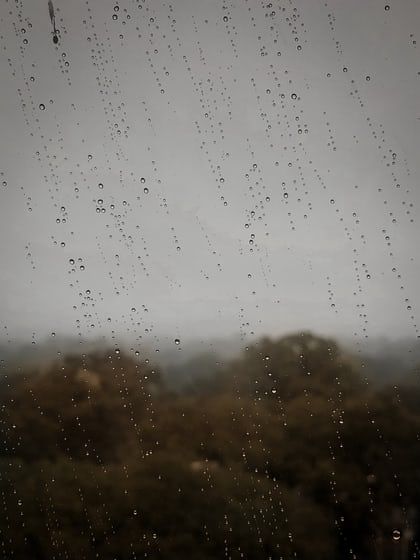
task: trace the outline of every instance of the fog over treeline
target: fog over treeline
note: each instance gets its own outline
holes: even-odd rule
[[[124,337],[103,337],[84,339],[68,336],[62,336],[54,334],[35,343],[17,340],[0,342],[0,367],[4,369],[10,367],[25,368],[29,366],[48,365],[51,361],[72,353],[78,354],[113,348],[119,348],[142,359],[146,359],[161,368],[167,383],[173,387],[181,387],[203,377],[210,376],[222,368],[251,344],[258,344],[261,337],[228,336],[221,338],[192,338],[184,340],[175,339],[168,336],[157,337],[153,340],[147,339],[141,342]],[[416,371],[420,363],[420,340],[414,337],[371,337],[362,341],[344,337],[334,337],[346,351],[360,361],[368,378],[379,383],[390,383]],[[267,338],[275,339],[280,337],[271,335]]]

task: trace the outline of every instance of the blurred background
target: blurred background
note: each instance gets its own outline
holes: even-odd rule
[[[0,129],[0,409],[0,554],[3,559],[144,558],[384,559],[403,560],[419,556],[420,460],[420,335],[418,326],[419,284],[419,112],[418,2],[342,1],[176,0],[74,0],[5,0],[0,7]]]

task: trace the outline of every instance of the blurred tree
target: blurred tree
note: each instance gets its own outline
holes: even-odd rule
[[[413,384],[371,390],[361,379],[357,363],[344,355],[332,341],[304,333],[273,341],[263,338],[215,379],[213,387],[177,395],[166,390],[159,374],[147,364],[140,364],[117,351],[85,356],[71,356],[41,372],[9,377],[2,391],[2,438],[0,490],[4,514],[0,521],[0,552],[5,559],[100,558],[106,560],[125,560],[142,557],[215,559],[222,558],[273,558],[312,560],[351,558],[406,560],[415,552],[420,495],[420,389]]]
[[[152,393],[156,393],[161,387],[160,374],[147,366],[138,364],[122,355],[112,352],[81,357],[70,356],[61,364],[53,364],[46,372],[29,375],[23,383],[20,379],[7,397],[3,422],[3,432],[5,440],[4,451],[9,455],[19,456],[27,460],[50,459],[64,453],[74,458],[105,462],[117,459],[129,449],[141,449],[141,423],[153,421]]]
[[[270,397],[274,399],[280,398],[285,401],[291,400],[306,390],[314,394],[318,393],[332,397],[337,397],[344,393],[347,395],[358,394],[365,389],[357,370],[356,365],[350,357],[343,354],[332,340],[322,338],[305,332],[298,334],[287,336],[275,341],[268,338],[264,338],[244,352],[243,357],[232,364],[228,377],[233,388],[242,392],[253,395],[257,398],[263,398]]]

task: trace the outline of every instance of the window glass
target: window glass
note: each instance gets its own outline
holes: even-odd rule
[[[139,558],[390,559],[418,558],[420,501],[419,272],[419,52],[420,4],[414,0],[381,1],[137,0],[76,0],[4,0],[1,7],[0,184],[0,407],[0,553],[4,559]]]

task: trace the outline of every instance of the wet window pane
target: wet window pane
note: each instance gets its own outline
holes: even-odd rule
[[[419,55],[420,5],[415,0],[354,2],[229,0],[125,1],[4,0],[0,9],[1,88],[0,103],[0,295],[0,557],[6,560],[96,558],[107,560],[197,558],[404,560],[418,558],[420,501],[419,271]]]

